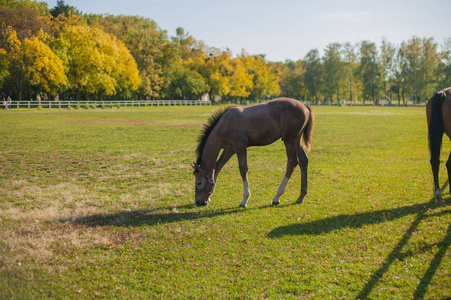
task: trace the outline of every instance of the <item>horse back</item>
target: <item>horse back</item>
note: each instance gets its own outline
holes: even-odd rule
[[[429,127],[432,122],[437,122],[436,118],[439,118],[440,125],[448,137],[451,137],[451,86],[435,93],[433,97],[429,99],[426,105],[427,121]]]
[[[251,106],[239,107],[235,107],[228,110],[221,120],[221,135],[225,141],[230,140],[236,141],[240,140],[248,146],[261,146],[270,144],[281,138],[286,139],[295,139],[299,133],[305,126],[309,117],[309,109],[300,101],[288,98],[279,98],[267,102]]]
[[[442,105],[442,110],[443,124],[444,130],[447,136],[451,138],[451,87],[448,88],[443,90],[444,94],[444,97]]]

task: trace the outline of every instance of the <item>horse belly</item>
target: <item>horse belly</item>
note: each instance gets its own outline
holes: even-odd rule
[[[248,132],[248,146],[263,146],[271,144],[281,138],[281,134],[279,129],[277,128],[271,128],[264,126],[262,127],[264,128],[259,128],[259,130],[255,130],[250,132]]]

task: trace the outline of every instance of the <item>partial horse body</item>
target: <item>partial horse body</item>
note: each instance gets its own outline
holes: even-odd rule
[[[301,192],[297,202],[301,204],[307,193],[307,177],[308,159],[305,150],[310,150],[314,121],[314,115],[310,108],[301,102],[293,99],[285,98],[279,98],[265,103],[244,107],[230,107],[217,111],[212,115],[199,138],[199,143],[196,151],[197,159],[193,164],[195,179],[195,204],[199,206],[207,205],[215,188],[219,172],[234,154],[237,154],[240,172],[243,182],[243,199],[240,206],[246,207],[250,194],[248,179],[247,154],[247,148],[251,146],[263,146],[268,145],[282,138],[285,145],[288,160],[284,177],[271,204],[275,205],[279,204],[282,195],[295,167],[299,164],[301,171]],[[222,148],[223,150],[218,160],[217,159]],[[301,142],[303,140],[304,148]]]
[[[440,154],[443,135],[445,132],[449,139],[451,137],[451,86],[435,93],[431,99],[429,99],[426,105],[426,109],[428,128],[428,136],[430,153],[431,157],[430,161],[432,169],[434,181],[434,194],[437,204],[440,204],[444,202],[439,185],[439,177],[438,177],[440,161]],[[451,178],[451,153],[446,164],[448,172],[448,178]]]

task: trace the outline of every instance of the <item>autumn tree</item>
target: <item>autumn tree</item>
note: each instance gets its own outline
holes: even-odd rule
[[[126,96],[129,92],[137,89],[140,83],[139,74],[136,63],[128,50],[122,42],[118,41],[115,37],[95,28],[82,25],[67,26],[55,46],[56,51],[64,61],[68,79],[68,87],[76,94],[77,100],[81,92],[93,95],[98,95],[100,99],[105,95],[116,95],[118,92]]]
[[[208,84],[210,88],[210,96],[216,95],[221,97],[221,98],[229,94],[230,90],[230,80],[228,75],[232,73],[232,67],[231,63],[232,59],[232,53],[229,51],[221,51],[218,49],[213,49],[209,54],[206,60],[207,80]]]
[[[171,38],[174,45],[174,49],[177,53],[177,54],[182,60],[186,60],[190,58],[200,57],[204,56],[207,52],[208,48],[203,42],[197,40],[186,32],[183,28],[180,27],[176,29],[176,37]]]
[[[231,62],[231,71],[228,75],[230,86],[230,91],[228,95],[234,99],[243,98],[247,98],[251,93],[253,87],[253,83],[251,75],[247,71],[243,57],[235,57]]]
[[[2,88],[5,81],[5,79],[7,79],[9,75],[9,59],[6,50],[0,48],[0,88]]]
[[[221,51],[215,48],[211,48],[202,56],[197,56],[184,61],[185,66],[186,66],[200,74],[205,79],[207,87],[207,91],[212,99],[218,96],[221,98],[229,93],[230,89],[229,79],[227,75],[231,69],[231,52],[227,51]]]
[[[278,82],[279,78],[270,72],[270,70],[263,55],[250,55],[244,52],[242,54],[242,59],[247,70],[252,79],[252,89],[250,95],[250,99],[268,99],[272,95],[276,95],[280,94],[280,90]]]
[[[86,15],[85,18],[89,24],[99,28],[106,32],[115,36],[126,45],[132,55],[137,63],[141,82],[139,89],[139,96],[143,98],[155,98],[159,97],[165,80],[166,75],[170,75],[177,60],[174,48],[168,39],[165,31],[161,30],[153,20],[137,16],[90,15]]]
[[[63,63],[59,57],[44,43],[36,37],[30,39],[26,38],[21,40],[17,37],[17,33],[10,27],[3,30],[2,34],[7,36],[7,43],[4,52],[8,55],[9,61],[9,79],[12,86],[17,92],[17,97],[20,101],[27,86],[33,86],[37,88],[38,92],[56,93],[59,88],[66,83],[66,77],[64,73]]]
[[[24,8],[30,9],[36,12],[40,16],[47,16],[49,13],[49,11],[47,3],[42,1],[28,0],[0,0],[0,6],[6,7],[7,8],[17,10],[15,9],[20,10]]]
[[[0,25],[4,24],[5,25],[11,27],[16,33],[17,37],[21,40],[25,38],[30,38],[37,35],[41,30],[45,32],[49,32],[50,30],[45,21],[37,12],[30,8],[26,7],[20,7],[13,9],[6,7],[0,6]]]
[[[63,64],[60,58],[44,43],[36,37],[29,39],[23,39],[22,44],[24,55],[24,60],[25,78],[30,84],[32,86],[36,87],[38,93],[44,92],[52,94],[56,94],[59,88],[63,86],[66,82],[67,78],[64,72]]]

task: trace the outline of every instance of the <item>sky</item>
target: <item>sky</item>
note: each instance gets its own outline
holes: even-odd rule
[[[276,0],[111,0],[65,0],[66,4],[76,7],[84,13],[123,15],[137,15],[154,20],[162,30],[166,30],[169,37],[174,36],[177,28],[182,27],[186,33],[203,42],[210,47],[232,50],[234,55],[240,54],[243,48],[249,54],[265,54],[268,61],[302,60],[310,50],[317,49],[322,54],[330,43],[349,43],[356,45],[365,40],[373,42],[380,46],[383,38],[397,46],[415,36],[422,38],[432,38],[440,45],[444,44],[445,38],[451,38],[451,0]],[[53,8],[58,0],[47,0],[49,8]]]

